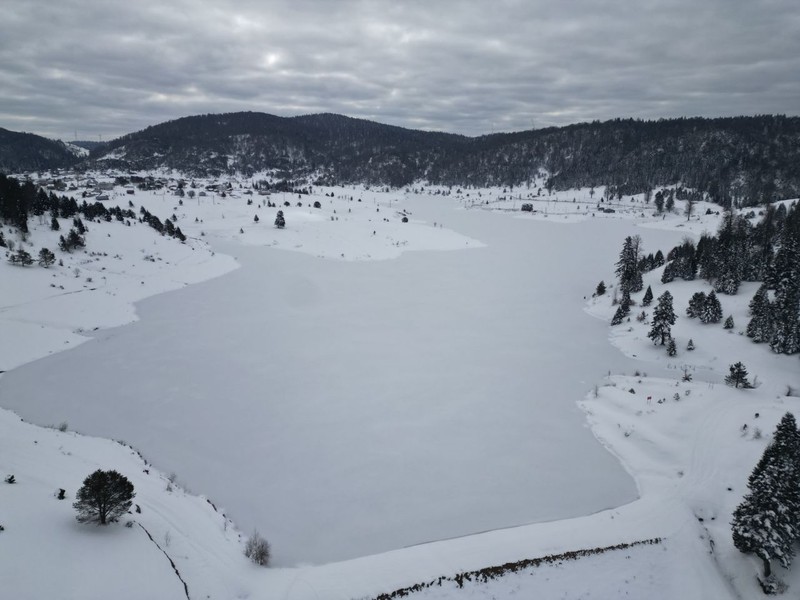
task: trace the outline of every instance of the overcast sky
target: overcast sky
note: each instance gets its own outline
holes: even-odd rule
[[[800,5],[797,0],[505,0],[483,1],[449,0],[216,0],[8,0],[0,5],[0,127],[65,139],[110,139],[163,121],[194,114],[253,110],[286,116],[331,111],[407,127],[475,135],[621,117],[729,116],[771,113],[800,114]]]

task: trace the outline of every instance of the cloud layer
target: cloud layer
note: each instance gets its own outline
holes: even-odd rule
[[[641,0],[637,2],[602,0],[523,1],[379,0],[218,0],[214,2],[191,0],[112,2],[97,0],[25,0],[0,8],[0,127],[67,139],[108,139],[170,119],[193,114],[252,110],[282,115],[333,112],[409,127],[473,135],[619,117],[649,118],[777,113],[800,114],[800,13],[794,0]]]

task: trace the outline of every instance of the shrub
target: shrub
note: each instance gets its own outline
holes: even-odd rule
[[[244,552],[245,556],[259,566],[267,566],[271,556],[271,551],[269,543],[261,537],[255,529],[253,533],[246,543]]]

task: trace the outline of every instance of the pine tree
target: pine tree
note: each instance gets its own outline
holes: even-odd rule
[[[732,315],[729,315],[724,322],[723,327],[725,329],[733,329],[735,325],[734,326],[734,321]]]
[[[629,289],[623,289],[622,296],[619,307],[625,312],[623,313],[627,316],[630,312],[630,307],[632,304],[632,302]]]
[[[134,496],[134,487],[127,478],[114,470],[108,471],[97,470],[86,478],[76,495],[77,500],[72,506],[78,511],[77,520],[82,523],[93,522],[103,525],[117,520],[129,510]]]
[[[615,273],[619,277],[620,286],[623,291],[636,292],[640,291],[643,286],[641,272],[639,269],[639,259],[641,240],[639,236],[629,236],[625,239]]]
[[[677,354],[677,350],[676,343],[674,339],[671,336],[667,345],[667,352],[668,356],[673,357]]]
[[[702,323],[716,323],[720,321],[723,315],[721,305],[714,291],[711,291],[707,297],[699,317]]]
[[[55,261],[55,257],[54,253],[47,248],[42,248],[39,253],[39,257],[38,261],[41,266],[46,268],[52,265]]]
[[[648,285],[647,290],[646,290],[642,300],[642,305],[645,306],[649,306],[651,303],[653,299],[653,295],[652,291],[651,286]]]
[[[751,385],[747,379],[748,372],[742,362],[737,362],[729,367],[730,374],[725,377],[725,383],[736,388],[742,387],[743,388],[750,388]]]
[[[285,221],[282,209],[277,212],[276,218],[274,222],[275,227],[280,228],[284,228],[285,226]]]
[[[613,326],[622,323],[627,313],[625,311],[622,305],[620,304],[617,309],[612,319],[610,324]]]
[[[798,235],[787,227],[784,230],[780,249],[775,259],[775,272],[773,278],[775,282],[775,299],[771,306],[771,323],[773,327],[770,340],[770,346],[773,352],[791,354],[800,351],[800,243],[794,238]]]
[[[664,345],[666,340],[671,336],[671,326],[674,325],[676,318],[673,308],[673,298],[669,291],[665,291],[658,299],[658,304],[655,309],[652,322],[652,326],[648,336],[654,343]]]
[[[800,536],[800,476],[798,466],[800,462],[800,437],[794,417],[791,413],[786,413],[777,427],[771,444],[767,447],[748,480],[749,493],[733,513],[732,536],[735,547],[742,552],[754,554],[762,560],[765,578],[771,576],[770,560],[778,559],[784,568],[789,566],[794,555],[794,545]]]
[[[700,317],[707,301],[706,293],[702,292],[696,292],[691,297],[687,308],[686,313],[689,318],[695,318]]]
[[[656,268],[664,265],[665,261],[664,256],[661,250],[659,250],[655,253],[654,258],[654,268]]]
[[[751,317],[746,329],[746,333],[748,337],[752,338],[754,342],[758,343],[770,341],[772,337],[771,308],[771,304],[767,292],[767,284],[762,284],[752,299],[749,305],[749,309]]]
[[[692,351],[695,349],[695,345],[692,338],[691,340],[691,337],[687,345],[687,351]]]
[[[600,296],[604,295],[606,292],[606,287],[604,281],[601,280],[598,284],[596,288],[595,295],[599,297]]]
[[[51,219],[50,228],[51,230],[56,231],[60,230],[60,225],[55,215]]]
[[[659,190],[655,195],[654,202],[656,209],[658,213],[662,213],[664,209],[664,196],[663,191]]]

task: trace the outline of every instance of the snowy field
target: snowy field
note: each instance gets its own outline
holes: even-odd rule
[[[89,582],[74,563],[35,582],[30,566],[48,534],[30,515],[45,512],[61,543],[80,544],[81,553],[118,551],[121,561],[148,561],[149,583],[132,596],[124,576],[118,597],[154,596],[177,581],[144,537],[120,526],[102,545],[88,544],[67,503],[53,501],[51,487],[64,483],[72,489],[97,465],[117,466],[134,476],[144,510],[137,518],[179,565],[195,597],[365,598],[456,573],[523,559],[658,537],[664,542],[538,568],[492,582],[427,588],[419,598],[563,597],[754,598],[756,562],[732,549],[728,523],[750,472],[782,412],[797,409],[798,398],[786,396],[787,387],[800,388],[797,357],[778,357],[740,335],[753,288],[720,300],[737,323],[734,332],[681,319],[689,295],[708,286],[702,282],[668,284],[676,299],[678,356],[670,359],[646,339],[646,325],[633,321],[610,329],[611,295],[588,299],[600,278],[609,284],[624,236],[641,234],[645,252],[667,251],[685,236],[716,230],[717,216],[655,218],[639,199],[624,199],[611,213],[585,209],[600,191],[576,190],[535,202],[532,213],[520,214],[518,200],[497,189],[469,195],[339,190],[319,209],[288,207],[286,231],[272,228],[273,209],[260,208],[258,224],[244,198],[205,198],[178,205],[175,197],[137,192],[134,201],[162,218],[174,212],[190,243],[182,246],[141,226],[91,225],[87,248],[110,256],[72,255],[51,272],[0,265],[4,285],[0,302],[0,330],[20,342],[0,355],[0,393],[0,405],[38,424],[68,423],[68,429],[127,441],[190,489],[209,497],[246,532],[255,526],[272,542],[277,569],[256,569],[242,558],[239,532],[204,500],[165,488],[166,476],[143,466],[127,447],[22,424],[7,412],[0,421],[0,473],[16,471],[27,484],[0,489],[0,519],[16,549],[15,560],[0,560],[0,580],[10,580],[18,598],[102,598],[107,589]],[[733,390],[718,383],[737,359],[760,377],[756,390]],[[644,278],[660,295],[660,268]],[[50,232],[40,226],[32,235],[37,247]],[[692,383],[679,381],[685,366],[695,376]],[[690,354],[682,349],[690,336],[698,348]],[[138,303],[134,314],[129,302],[176,288]],[[792,572],[786,579],[795,592],[800,583]],[[128,200],[120,189],[111,204]]]

